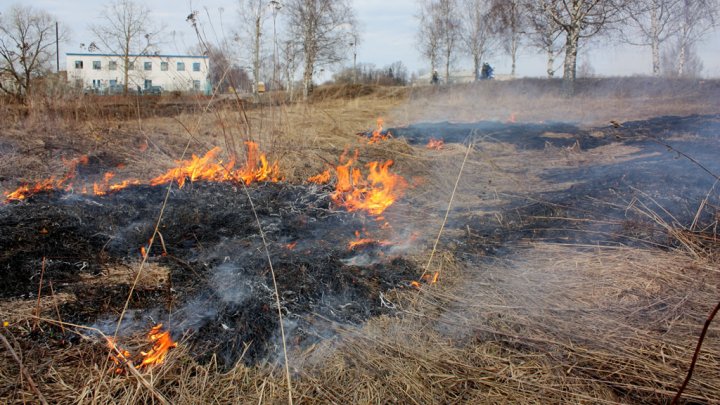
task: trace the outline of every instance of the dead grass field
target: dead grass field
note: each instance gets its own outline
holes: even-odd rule
[[[0,129],[0,191],[10,191],[20,183],[63,173],[63,160],[89,154],[100,170],[115,169],[119,178],[149,178],[167,171],[182,155],[201,154],[216,146],[242,157],[242,141],[253,139],[279,163],[285,182],[300,183],[337,162],[341,153],[358,149],[360,162],[394,159],[394,168],[412,184],[391,223],[416,231],[418,249],[407,256],[431,272],[440,271],[439,282],[419,289],[397,289],[385,297],[398,310],[394,316],[378,316],[361,325],[340,325],[318,316],[309,321],[333,332],[333,337],[308,347],[292,347],[288,354],[294,403],[314,404],[553,403],[560,404],[669,403],[684,378],[702,326],[720,296],[717,241],[697,245],[690,239],[669,247],[588,245],[519,238],[504,255],[483,252],[483,244],[493,245],[494,235],[480,235],[470,220],[477,217],[507,233],[518,229],[506,205],[517,195],[530,197],[573,188],[575,180],[553,182],[543,175],[552,170],[619,165],[645,156],[637,146],[611,142],[599,147],[525,149],[487,138],[475,142],[458,179],[467,150],[464,144],[449,144],[437,152],[398,138],[370,146],[360,134],[374,129],[380,116],[390,128],[428,121],[471,122],[486,120],[527,122],[570,121],[594,131],[592,136],[611,139],[615,135],[609,123],[671,115],[718,114],[719,82],[660,83],[639,78],[582,82],[577,98],[565,98],[554,84],[529,80],[513,83],[484,83],[466,88],[325,88],[312,103],[246,106],[235,103],[209,104],[206,99],[174,116],[121,119],[79,104],[72,108],[98,113],[95,119],[77,119],[49,108],[39,108],[25,117],[17,116]],[[282,352],[262,364],[225,369],[215,360],[200,364],[182,339],[165,364],[146,372],[116,375],[109,371],[107,347],[80,328],[81,342],[60,347],[43,339],[27,340],[38,322],[33,299],[0,302],[0,320],[11,323],[1,329],[36,385],[34,389],[5,346],[0,352],[0,398],[7,404],[37,403],[40,393],[51,403],[171,403],[175,404],[288,403]],[[709,330],[692,379],[683,397],[684,403],[720,403],[720,328],[716,320]],[[82,297],[58,295],[40,302],[41,323],[49,330],[55,321],[55,305],[64,300],[82,301]],[[457,179],[457,190],[438,251],[430,255]],[[123,283],[133,275],[116,268],[93,283]],[[153,265],[141,283],[167,277],[166,270]],[[669,224],[654,224],[666,230],[668,239],[680,237]],[[547,140],[572,138],[572,134],[546,133]]]

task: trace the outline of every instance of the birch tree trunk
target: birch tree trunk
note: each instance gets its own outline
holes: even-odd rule
[[[554,52],[552,48],[552,46],[548,46],[547,51],[547,64],[546,69],[548,77],[549,78],[553,78],[554,76]]]
[[[254,45],[253,52],[253,68],[254,90],[255,95],[257,95],[259,90],[260,58],[261,29],[261,20],[262,16],[258,13],[255,19]]]
[[[651,43],[652,52],[653,74],[657,78],[660,74],[660,25],[657,8],[653,8],[651,11],[651,30],[652,34]]]

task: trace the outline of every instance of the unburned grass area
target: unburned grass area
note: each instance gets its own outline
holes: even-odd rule
[[[35,105],[0,128],[0,185],[3,191],[66,172],[70,160],[87,154],[89,163],[78,167],[72,188],[2,205],[3,272],[18,276],[3,279],[0,316],[9,346],[0,351],[0,396],[10,403],[35,403],[41,394],[51,403],[288,403],[287,378],[269,267],[259,229],[263,230],[277,274],[294,403],[669,403],[686,375],[703,324],[719,298],[718,194],[715,183],[718,118],[716,81],[666,81],[626,78],[579,81],[575,98],[564,96],[560,82],[531,79],[447,87],[389,88],[366,86],[319,87],[311,101],[299,104],[269,93],[260,103],[234,97],[191,99],[160,98],[149,101],[86,99]],[[270,162],[279,162],[281,182],[243,185],[193,182],[169,194],[160,233],[145,266],[140,252],[163,204],[167,186],[139,185],[100,197],[78,192],[112,170],[117,179],[151,179],[176,166],[175,162],[220,146],[222,159],[244,161],[247,141],[257,142]],[[343,154],[365,173],[367,162],[393,160],[392,170],[407,181],[407,188],[380,220],[359,212],[346,212],[329,197],[334,185],[310,185],[306,178],[337,167]],[[163,364],[137,371],[114,362],[103,334],[110,335],[132,284],[134,292],[119,343],[135,355],[150,348],[146,332],[154,323],[165,323],[178,343]],[[720,331],[716,321],[710,327],[682,403],[720,403]],[[379,117],[394,135],[386,141],[367,143]],[[442,149],[427,149],[428,138],[445,139]],[[369,237],[370,243],[349,249],[348,242]],[[247,197],[254,201],[261,229],[257,225]],[[41,297],[36,295],[44,269]]]

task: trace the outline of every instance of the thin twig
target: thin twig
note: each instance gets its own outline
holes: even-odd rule
[[[285,333],[283,323],[283,318],[278,288],[275,274],[268,246],[261,223],[248,189],[245,183],[242,179],[236,179],[237,182],[241,183],[249,202],[257,224],[266,255],[270,270],[273,284],[278,315],[281,335],[285,369],[288,392],[288,404],[293,405],[292,387],[286,343]]]
[[[42,285],[45,271],[46,263],[46,257],[44,256],[43,255],[41,267],[41,272],[38,287],[37,302],[35,310],[35,316],[38,317],[40,316],[40,307],[41,297]],[[37,328],[39,323],[35,322],[34,327],[33,329]]]
[[[445,226],[447,222],[454,198],[468,157],[470,152],[473,148],[473,143],[469,142],[465,155],[463,160],[451,195],[448,204],[445,215],[436,239],[434,243],[433,248],[430,254],[428,261],[420,278],[421,280],[428,272]]]
[[[44,405],[48,405],[48,403],[43,395],[40,391],[20,359],[17,354],[12,347],[3,334],[0,334],[0,338],[7,349],[18,364],[21,373],[37,396],[39,401]]]
[[[49,283],[49,287],[51,292],[51,296],[52,300],[58,320],[60,323],[60,327],[63,334],[64,336],[65,332],[66,334],[64,326],[62,324],[62,320],[57,303],[56,299],[52,282],[50,279]]]
[[[157,391],[147,379],[129,362],[124,362],[131,374],[137,378],[140,383],[150,391],[160,403],[169,405],[170,403],[161,393]],[[36,318],[37,321],[41,321],[52,324],[57,324],[61,326],[65,326],[91,331],[99,335],[107,341],[110,337],[99,329],[92,327],[61,321],[57,321],[45,318]],[[119,350],[118,345],[111,345],[111,350],[115,351],[117,356],[124,357],[123,353]],[[82,337],[87,338],[86,336],[76,331],[74,332]]]
[[[691,379],[699,354],[707,332],[711,323],[716,315],[720,309],[720,300],[708,317],[701,332],[695,351],[685,379],[680,387],[677,392],[670,405],[676,405]]]

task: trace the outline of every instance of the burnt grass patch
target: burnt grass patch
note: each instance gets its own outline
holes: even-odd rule
[[[470,210],[456,210],[452,226],[466,234],[461,241],[463,253],[496,254],[512,251],[513,244],[522,241],[537,241],[577,245],[634,246],[668,248],[677,247],[681,243],[673,232],[679,230],[716,238],[718,223],[717,190],[716,177],[720,172],[717,155],[720,151],[720,115],[695,115],[686,117],[666,116],[598,128],[582,129],[566,124],[539,125],[490,123],[450,125],[445,142],[464,142],[486,136],[501,142],[514,144],[518,150],[571,147],[577,142],[585,150],[613,143],[632,145],[640,149],[623,163],[581,165],[574,167],[544,169],[540,178],[550,183],[573,183],[567,189],[552,192],[528,193],[519,192],[503,196],[508,202],[494,208],[502,214],[477,214]],[[410,143],[423,143],[440,131],[443,124],[427,124],[399,131],[410,137]],[[562,139],[550,139],[541,136],[547,131],[565,133],[573,136]],[[707,198],[709,203],[701,204]]]
[[[124,334],[145,331],[155,322],[164,322],[176,338],[187,334],[202,359],[216,354],[227,367],[241,358],[248,364],[267,359],[280,342],[277,310],[270,268],[254,214],[241,185],[200,182],[172,189],[159,229],[160,234],[150,252],[149,263],[167,268],[169,276],[136,287],[122,329]],[[129,293],[130,283],[102,285],[107,267],[138,268],[141,246],[147,246],[168,187],[135,186],[104,196],[86,196],[62,192],[43,193],[0,207],[0,298],[7,300],[36,298],[42,272],[44,296],[50,294],[48,286],[51,282],[55,293],[72,293],[78,299],[58,305],[62,320],[112,331]],[[317,326],[309,319],[316,317],[345,324],[360,324],[369,317],[392,311],[382,304],[381,295],[391,289],[404,287],[420,273],[412,261],[384,254],[383,247],[372,243],[349,250],[355,231],[363,230],[378,236],[389,233],[374,218],[332,207],[328,188],[267,183],[251,185],[248,189],[257,212],[273,263],[289,342],[302,345],[328,336],[332,333]],[[363,254],[379,258],[366,266],[353,265],[353,257]],[[83,282],[91,278],[100,284]]]

